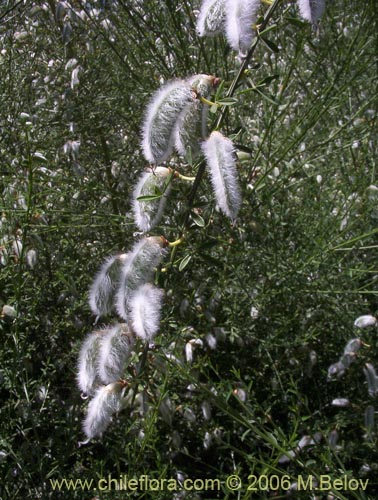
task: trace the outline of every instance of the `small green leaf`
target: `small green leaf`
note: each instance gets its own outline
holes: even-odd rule
[[[258,84],[258,86],[267,85],[273,81],[279,78],[280,75],[278,74],[272,74],[274,75],[270,75],[262,79]]]
[[[179,267],[179,271],[181,271],[185,269],[189,263],[192,257],[192,256],[188,254],[181,260]]]
[[[136,197],[137,201],[153,201],[158,199],[161,198],[162,194],[159,194],[155,195],[147,195]]]
[[[291,24],[295,26],[303,27],[309,24],[306,22],[294,17],[285,17],[285,21],[286,20]]]
[[[263,42],[268,48],[270,50],[275,53],[277,53],[279,52],[279,48],[278,47],[275,43],[268,39],[262,36],[260,36],[260,38]]]
[[[192,154],[191,147],[189,146],[186,151],[185,154],[185,159],[189,166],[193,166],[193,159]]]
[[[217,104],[213,104],[210,108],[210,112],[212,113],[216,113],[218,108]]]
[[[200,227],[204,227],[205,226],[205,222],[203,218],[198,214],[196,212],[192,212],[191,215],[192,218],[195,224]]]
[[[218,102],[217,100],[217,104],[224,106],[231,106],[237,103],[238,101],[236,98],[232,97],[226,97],[222,99],[221,98]]]

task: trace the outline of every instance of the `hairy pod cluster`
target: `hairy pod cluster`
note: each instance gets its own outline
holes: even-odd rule
[[[171,170],[164,167],[157,167],[154,169],[150,169],[142,174],[134,190],[132,204],[135,224],[141,231],[146,232],[152,229],[160,222],[171,188],[170,181]],[[152,199],[142,200],[137,198],[149,196]],[[156,194],[156,198],[152,197]]]
[[[155,268],[160,262],[164,254],[165,239],[161,237],[145,237],[136,243],[129,254],[107,259],[90,289],[90,304],[94,314],[108,312],[114,309],[115,301],[120,316],[129,322],[116,324],[89,334],[84,341],[80,350],[77,371],[77,383],[84,396],[93,396],[89,404],[83,426],[87,439],[83,444],[102,433],[110,423],[113,413],[121,409],[122,389],[126,386],[122,379],[126,366],[131,355],[136,336],[148,341],[158,332],[163,295],[163,291],[150,284],[153,278]]]
[[[226,34],[228,42],[232,48],[234,50],[238,52],[240,57],[245,57],[251,45],[254,34],[254,30],[253,26],[256,22],[257,18],[257,12],[260,6],[260,0],[226,0],[226,10],[227,14],[226,19]]]
[[[237,173],[233,143],[219,132],[213,131],[207,140],[203,142],[202,149],[205,156],[208,170],[210,174],[216,200],[219,207],[231,220],[235,220],[241,205],[241,196],[237,177]]]
[[[166,241],[161,237],[145,237],[135,244],[123,266],[121,279],[116,298],[116,308],[119,316],[125,320],[129,320],[130,308],[130,300],[133,293],[141,286],[152,281],[154,275],[155,269],[160,263],[165,253],[164,248]]]
[[[188,146],[204,137],[207,114],[207,110],[202,103],[198,104],[199,98],[208,96],[219,80],[212,76],[199,74],[182,80],[174,80],[169,82],[154,93],[148,106],[143,126],[143,138],[142,147],[145,158],[151,163],[156,165],[168,160],[175,146],[180,154],[185,154]]]
[[[203,0],[197,22],[197,31],[200,36],[213,36],[219,33],[224,32],[232,49],[238,52],[240,57],[245,57],[251,45],[254,34],[254,25],[257,19],[257,12],[260,6],[260,0]]]
[[[78,385],[84,395],[91,395],[96,388],[101,384],[108,384],[117,380],[122,377],[127,359],[130,357],[132,347],[134,343],[134,339],[127,325],[125,324],[116,324],[114,326],[95,331],[87,336],[81,348],[79,355],[77,379]]]

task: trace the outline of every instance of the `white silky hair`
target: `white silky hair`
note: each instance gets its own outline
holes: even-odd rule
[[[197,94],[198,98],[188,103],[182,111],[179,116],[175,126],[175,148],[180,155],[185,156],[190,147],[194,159],[200,151],[200,141],[207,136],[207,121],[209,106],[201,102],[200,97],[208,98],[214,86],[215,77],[204,74],[198,74],[187,79],[192,88]]]
[[[241,199],[240,190],[237,177],[237,173],[233,142],[215,130],[207,140],[202,143],[202,149],[205,156],[208,170],[210,174],[214,192],[219,208],[233,221],[235,220],[241,205]]]
[[[102,386],[98,388],[93,398],[89,403],[86,416],[83,422],[83,429],[87,438],[87,442],[97,436],[101,436],[111,422],[112,416],[113,414],[121,409],[121,401],[122,391],[124,387],[124,383],[120,382],[115,382],[106,386]]]
[[[98,317],[104,316],[112,311],[114,304],[114,296],[121,274],[122,265],[127,256],[125,253],[121,255],[114,255],[107,258],[102,265],[95,278],[89,290],[89,305],[93,313]]]
[[[316,24],[319,19],[322,15],[325,9],[325,0],[298,0],[298,5],[300,14],[302,18],[312,23],[312,24]]]
[[[179,79],[170,81],[154,93],[147,107],[143,124],[142,131],[143,136],[142,145],[143,152],[147,161],[154,164],[158,164],[167,160],[173,151],[174,141],[174,128],[179,115],[182,110],[189,102],[195,98],[188,81]]]
[[[125,365],[127,360],[130,356],[134,340],[126,324],[118,324],[108,330],[106,334],[101,337],[99,345],[98,360],[98,373],[100,378],[103,383],[108,384],[121,378],[123,374]]]
[[[237,51],[240,57],[245,57],[252,44],[254,34],[254,30],[253,26],[256,22],[257,18],[257,12],[261,4],[260,0],[225,0],[226,16],[226,35],[229,43],[233,50]]]
[[[196,26],[198,35],[202,37],[205,36],[214,36],[223,31],[224,27],[225,15],[225,0],[204,0],[201,5],[200,11],[197,20]]]
[[[164,239],[160,237],[145,237],[138,241],[134,246],[124,263],[122,271],[122,276],[116,296],[116,308],[119,316],[125,320],[129,319],[129,304],[132,293],[136,291],[141,286],[152,281],[156,267],[158,266],[166,252],[163,248],[164,243]]]
[[[171,188],[171,183],[166,187],[162,196],[155,200],[145,201],[136,199],[141,196],[151,195],[155,195],[154,188],[157,187],[162,190],[171,171],[167,168],[163,167],[157,167],[154,169],[150,169],[142,174],[137,184],[134,189],[132,201],[132,205],[134,217],[134,221],[136,225],[141,231],[146,232],[152,229],[160,222]]]
[[[151,341],[159,330],[162,302],[164,294],[164,291],[150,284],[144,284],[132,294],[130,302],[130,326],[135,335],[144,340]]]
[[[77,381],[79,389],[85,394],[89,394],[92,392],[98,381],[97,362],[100,338],[103,333],[100,331],[95,331],[87,335],[82,345],[79,353],[77,369]]]

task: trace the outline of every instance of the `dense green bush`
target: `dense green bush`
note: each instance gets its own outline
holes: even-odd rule
[[[196,73],[214,74],[222,79],[225,93],[240,67],[224,38],[197,38],[195,27],[197,2],[191,1],[20,1],[6,0],[0,8],[0,86],[1,224],[1,275],[0,304],[15,308],[15,317],[6,308],[0,320],[1,437],[0,442],[1,498],[125,498],[125,493],[54,490],[49,479],[95,479],[146,474],[155,478],[220,478],[223,490],[186,494],[154,493],[152,498],[251,498],[245,487],[237,493],[226,490],[225,478],[237,473],[247,486],[249,474],[289,475],[291,484],[302,473],[369,480],[368,491],[333,492],[335,498],[377,498],[377,423],[371,427],[365,413],[378,404],[368,392],[363,367],[368,362],[377,367],[378,349],[375,327],[358,332],[352,325],[357,315],[377,312],[375,256],[378,212],[376,207],[378,10],[374,1],[330,1],[317,32],[298,18],[295,3],[281,1],[270,23],[269,46],[260,39],[246,77],[236,92],[237,103],[229,108],[221,130],[248,153],[238,164],[243,203],[235,226],[216,210],[210,183],[204,177],[191,208],[193,219],[184,242],[166,259],[167,271],[156,278],[166,293],[160,334],[140,376],[138,406],[129,406],[119,413],[103,438],[78,448],[85,405],[75,384],[77,355],[85,334],[94,328],[87,301],[87,291],[103,258],[132,246],[136,232],[131,213],[131,191],[145,164],[140,149],[140,127],[146,102],[163,81]],[[186,215],[190,184],[180,184],[174,189],[161,225],[152,232],[176,240]],[[339,359],[348,340],[359,335],[365,344],[343,378],[327,380],[328,367]],[[185,345],[194,338],[203,341],[189,364],[185,357]],[[316,437],[316,442],[286,460],[303,436]],[[195,176],[196,170],[174,157],[173,166]],[[148,498],[153,494],[140,491],[126,494],[131,498]],[[335,398],[349,398],[347,407],[331,405]],[[274,492],[261,491],[258,498],[274,498]],[[311,498],[307,491],[294,493],[296,498]]]

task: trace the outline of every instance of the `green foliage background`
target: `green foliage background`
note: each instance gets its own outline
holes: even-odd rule
[[[148,412],[129,407],[119,414],[103,438],[78,449],[85,406],[75,385],[76,357],[85,334],[94,327],[87,301],[87,290],[104,256],[130,248],[136,237],[130,207],[132,189],[145,164],[140,151],[140,125],[148,98],[166,79],[204,72],[221,77],[227,89],[239,66],[223,37],[199,40],[195,31],[196,1],[24,1],[5,0],[0,9],[0,65],[1,249],[2,255],[0,303],[16,307],[17,318],[3,316],[0,321],[1,441],[1,498],[91,498],[92,492],[52,490],[50,478],[95,479],[118,475],[161,477],[224,478],[236,472],[247,482],[247,474],[289,474],[294,482],[298,474],[331,474],[370,479],[369,492],[337,493],[335,498],[377,498],[377,424],[367,432],[364,416],[368,404],[378,408],[376,399],[369,396],[362,368],[367,361],[378,366],[377,330],[354,331],[353,320],[361,314],[376,313],[377,188],[376,183],[377,141],[378,8],[374,1],[338,0],[329,3],[317,33],[299,20],[295,4],[282,0],[267,35],[277,53],[260,41],[248,73],[236,95],[239,102],[230,108],[222,131],[252,153],[250,158],[238,163],[244,202],[235,227],[216,210],[207,178],[197,194],[195,211],[205,220],[205,229],[193,223],[168,272],[157,277],[166,294],[161,333],[139,388],[149,404]],[[153,232],[174,240],[178,235],[190,186],[177,186],[160,227]],[[366,344],[343,379],[327,382],[327,367],[338,360],[348,340],[359,335]],[[302,436],[317,434],[319,440],[286,465],[279,459],[295,447]],[[250,498],[248,491],[202,493],[173,498]],[[196,337],[204,341],[204,347],[195,351],[193,364],[185,363],[185,343]],[[79,154],[67,154],[63,148],[70,141],[80,141]],[[340,409],[330,404],[336,397],[350,398],[350,407]],[[208,333],[218,337],[216,350],[210,349],[204,340]],[[79,85],[72,85],[72,60],[77,59]],[[177,158],[172,161],[183,173],[196,172]],[[26,261],[29,250],[37,251],[37,264],[32,268]],[[200,406],[206,401],[212,408],[211,419],[205,419]],[[329,446],[329,435],[338,431],[337,447]],[[180,260],[192,256],[184,271],[179,271]],[[99,497],[125,498],[124,493],[112,492]],[[149,493],[138,492],[126,498],[149,498]],[[23,245],[19,256],[13,247],[18,239]],[[172,494],[161,492],[153,498],[172,498]],[[261,492],[259,498],[273,498],[272,492]],[[161,411],[167,404],[168,396],[173,411]],[[310,498],[306,492],[295,494],[296,498]],[[245,402],[235,395],[246,394]]]

